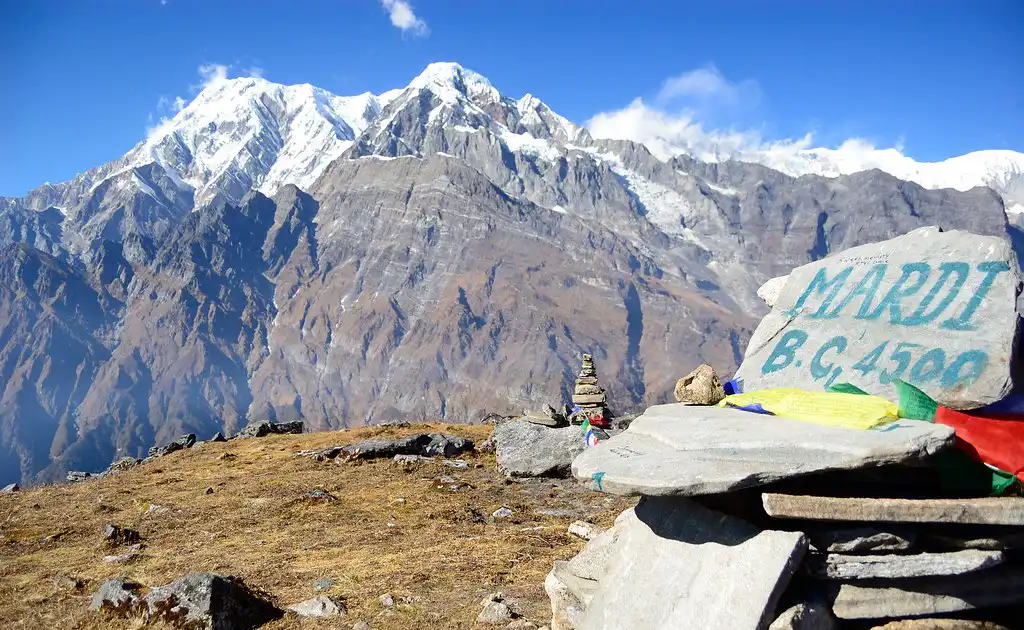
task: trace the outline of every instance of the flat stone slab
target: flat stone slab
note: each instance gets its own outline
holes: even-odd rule
[[[788,584],[806,549],[806,539],[798,532],[762,531],[744,521],[711,510],[691,501],[679,498],[657,497],[643,499],[634,509],[626,511],[616,522],[617,537],[606,570],[577,630],[691,630],[718,628],[739,630],[763,628],[772,620],[779,597]]]
[[[886,581],[868,581],[855,584],[838,584],[828,589],[834,615],[841,619],[878,619],[934,615],[972,609],[1010,605],[1024,601],[1024,568],[1000,568],[964,576],[948,576],[902,580],[897,583]]]
[[[811,548],[818,551],[837,553],[862,553],[884,551],[906,551],[914,545],[917,537],[915,532],[911,529],[899,532],[879,529],[875,527],[852,527],[829,529],[812,528],[807,528],[805,532],[810,540]]]
[[[888,554],[878,555],[808,554],[803,565],[804,572],[815,578],[833,580],[886,578],[903,578],[937,576],[960,575],[996,566],[1004,562],[1005,557],[1001,551],[965,550],[945,553],[924,553],[905,555]]]
[[[501,473],[510,477],[567,477],[573,459],[587,448],[585,437],[580,427],[576,426],[554,428],[533,424],[522,419],[517,419],[497,425],[492,433],[498,467]]]
[[[928,499],[892,499],[827,497],[765,493],[762,497],[763,506],[768,515],[777,518],[795,518],[813,520],[882,522],[983,524],[994,525],[1024,525],[1024,498]]]
[[[669,404],[650,407],[622,433],[586,450],[572,462],[573,475],[594,489],[614,494],[660,496],[665,495],[696,496],[761,485],[783,479],[832,470],[842,470],[897,463],[929,455],[945,448],[953,442],[954,432],[950,427],[903,419],[880,430],[865,431],[826,426],[752,413],[736,409]]]
[[[921,388],[941,404],[956,409],[971,409],[999,400],[1012,390],[1011,359],[1017,325],[1016,301],[1022,284],[1009,239],[957,231],[942,232],[936,227],[925,227],[886,241],[855,247],[792,270],[768,315],[760,323],[751,338],[737,375],[746,391],[775,387],[795,387],[821,391],[834,383],[851,382],[872,394],[893,397],[892,378],[900,378]]]

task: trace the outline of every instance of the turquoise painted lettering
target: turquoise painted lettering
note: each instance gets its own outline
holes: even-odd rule
[[[970,266],[964,262],[945,262],[940,265],[941,274],[931,289],[912,314],[901,322],[904,326],[918,326],[929,323],[937,319],[942,312],[955,300],[963,286],[970,272]],[[942,301],[928,313],[928,308],[954,275],[956,277]]]
[[[812,318],[831,319],[836,317],[859,296],[863,297],[860,309],[862,313],[867,311],[874,300],[875,295],[886,272],[888,264],[874,264],[861,279],[852,291],[848,294],[830,311],[826,312],[827,302],[822,304],[817,311],[810,316]]]
[[[882,313],[889,309],[890,323],[898,324],[902,322],[901,300],[919,291],[927,280],[932,268],[926,262],[906,263],[902,267],[902,275],[874,309],[870,312],[866,313],[859,312],[856,319],[876,320]],[[915,273],[917,277],[908,285],[910,279]]]
[[[773,350],[771,354],[762,367],[761,371],[763,375],[778,371],[784,369],[794,362],[795,356],[795,351],[803,345],[808,340],[808,333],[802,330],[794,329],[785,333]]]
[[[822,267],[815,275],[805,290],[792,307],[784,312],[791,317],[796,317],[799,313],[812,293],[823,294],[829,291],[819,308],[819,312],[828,307],[838,294],[843,284],[851,274],[853,267],[846,267],[830,280],[827,279],[827,269]]]
[[[969,322],[984,301],[987,294],[991,289],[996,277],[1001,273],[1009,271],[1009,265],[1004,261],[987,261],[977,265],[977,270],[986,274],[973,295],[960,314],[943,322],[940,327],[944,329],[955,330],[977,330],[977,325]]]

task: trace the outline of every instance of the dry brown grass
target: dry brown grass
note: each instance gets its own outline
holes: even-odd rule
[[[444,431],[483,441],[490,428],[426,424],[403,428],[369,428],[295,436],[276,436],[205,445],[170,455],[109,478],[0,496],[0,626],[15,629],[75,628],[92,630],[139,627],[141,622],[106,618],[88,611],[89,596],[104,579],[124,575],[148,586],[162,585],[189,572],[202,570],[236,575],[267,592],[282,606],[315,596],[314,580],[325,577],[336,582],[328,593],[347,598],[349,616],[335,621],[302,620],[290,615],[264,626],[265,630],[346,628],[363,619],[375,629],[473,628],[482,597],[498,589],[522,600],[526,617],[542,625],[550,618],[542,583],[554,560],[572,557],[584,544],[565,532],[573,517],[547,517],[535,513],[541,507],[568,509],[606,526],[632,502],[585,491],[570,480],[507,484],[496,471],[493,454],[466,454],[469,470],[446,469],[439,459],[407,468],[388,460],[337,464],[293,456],[294,451],[345,444],[370,437],[395,437],[417,432]],[[116,552],[105,547],[100,529],[108,521],[140,530],[145,545],[140,558],[124,566],[101,562],[102,556]],[[516,511],[511,520],[482,524],[477,515],[488,515],[503,504]],[[335,503],[315,504],[302,499],[303,494],[319,487],[339,497]],[[446,473],[472,487],[456,491],[437,487],[436,478]],[[377,599],[385,592],[415,599],[386,610]],[[145,514],[150,504],[171,508],[164,514]],[[68,587],[67,576],[84,580],[84,589]]]

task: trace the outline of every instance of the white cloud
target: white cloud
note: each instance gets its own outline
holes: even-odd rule
[[[665,80],[652,105],[638,97],[624,108],[596,114],[585,124],[595,138],[622,139],[643,143],[659,158],[665,160],[677,155],[686,154],[702,160],[715,162],[733,159],[770,164],[774,168],[793,175],[811,172],[832,176],[865,168],[880,168],[891,171],[908,160],[902,153],[902,140],[898,148],[877,149],[872,142],[859,138],[847,139],[834,149],[813,147],[814,137],[811,131],[798,138],[769,139],[756,127],[722,128],[709,124],[708,119],[720,120],[715,115],[728,110],[728,105],[756,105],[761,90],[755,80],[731,82],[713,66],[706,66]]]
[[[388,13],[392,24],[396,27],[402,30],[403,33],[410,32],[414,35],[425,36],[429,34],[429,29],[426,22],[416,16],[409,2],[405,0],[380,0],[382,6]]]

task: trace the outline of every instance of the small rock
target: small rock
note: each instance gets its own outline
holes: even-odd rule
[[[400,454],[393,457],[394,462],[402,464],[412,464],[430,461],[430,458],[419,455],[412,455]]]
[[[344,601],[339,598],[324,595],[320,595],[310,599],[288,607],[289,610],[303,617],[321,618],[342,616],[347,614],[347,609]]]
[[[827,607],[817,603],[799,603],[783,611],[771,624],[768,630],[834,630],[839,626]]]
[[[141,536],[139,532],[135,530],[127,528],[123,528],[113,523],[106,523],[103,529],[103,536],[105,540],[114,544],[135,544],[141,540]]]
[[[335,502],[338,500],[336,496],[324,490],[318,489],[314,489],[304,494],[303,498],[310,501],[317,502]]]
[[[137,610],[144,607],[140,599],[135,592],[140,589],[142,585],[119,578],[120,579],[109,579],[104,582],[93,596],[90,609],[94,611],[106,611],[125,616],[132,614]]]
[[[66,476],[66,481],[73,483],[81,482],[91,478],[94,476],[92,473],[80,471],[69,471]]]
[[[5,494],[17,492],[21,490],[20,486],[16,483],[12,483],[0,489],[0,494]]]
[[[153,447],[149,449],[148,454],[149,458],[164,456],[173,452],[190,448],[196,444],[196,435],[191,433],[182,436],[162,447]]]
[[[170,512],[170,508],[160,505],[156,504],[152,504],[145,510],[144,514],[147,515],[157,516],[166,514]]]
[[[385,593],[379,597],[380,602],[383,607],[389,608],[393,607],[395,603],[393,596],[389,593]]]
[[[352,630],[371,630],[370,624],[364,621],[359,621],[353,626]]]
[[[524,619],[513,620],[509,625],[506,626],[506,630],[537,630],[538,626],[532,622]]]
[[[69,575],[62,575],[56,579],[56,586],[62,590],[79,592],[84,588],[85,584],[84,580],[75,576]]]
[[[499,601],[493,601],[486,604],[477,618],[477,624],[498,625],[504,625],[512,620],[512,613],[508,605]]]
[[[207,487],[204,492],[204,494],[209,495],[214,493],[215,491],[213,487]]]
[[[216,458],[220,461],[233,461],[237,459],[236,455],[232,453],[223,453]]]
[[[127,563],[137,558],[141,549],[141,545],[132,545],[125,553],[117,555],[108,555],[103,557],[102,561],[106,563]]]
[[[318,580],[314,581],[314,586],[317,591],[321,591],[328,590],[334,586],[335,582],[330,579],[323,578]]]
[[[274,423],[267,421],[263,421],[249,424],[236,434],[234,438],[255,438],[262,437],[273,434],[299,434],[303,433],[304,427],[303,422],[299,421],[287,423]]]
[[[533,424],[554,428],[566,426],[568,423],[561,415],[549,415],[548,413],[532,412],[527,412],[521,419]]]
[[[504,506],[492,512],[492,517],[496,519],[504,519],[511,518],[514,513],[510,508]]]
[[[467,469],[469,465],[467,461],[461,460],[446,460],[443,462],[445,466],[458,469]]]
[[[451,476],[445,475],[437,477],[437,481],[442,484],[453,484],[457,483],[457,479]]]
[[[674,392],[676,400],[681,403],[699,405],[715,405],[725,397],[723,386],[713,367],[707,364],[702,364],[686,376],[677,381]]]
[[[567,509],[549,508],[542,508],[534,511],[535,514],[554,518],[571,518],[577,515],[577,511]]]
[[[586,540],[591,540],[601,533],[602,529],[594,524],[584,521],[575,521],[568,526],[568,533],[575,535]]]
[[[126,456],[112,462],[105,472],[107,474],[115,472],[128,470],[138,465],[142,460],[134,457]]]

